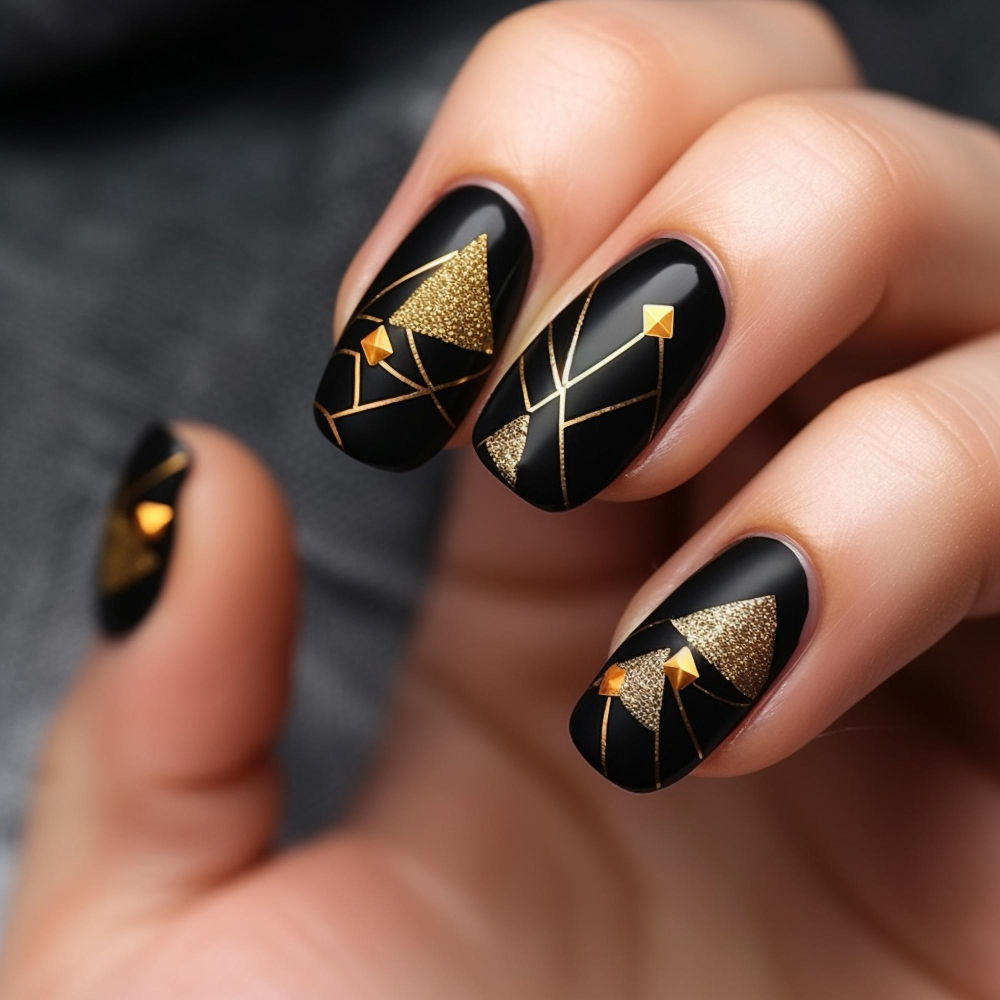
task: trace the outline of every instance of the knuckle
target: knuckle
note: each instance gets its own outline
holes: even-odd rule
[[[989,496],[996,499],[1000,477],[1000,429],[996,415],[978,400],[975,393],[955,381],[937,379],[917,368],[853,388],[836,404],[861,446],[877,456],[879,463],[902,471],[906,481],[935,490],[945,489],[949,497]]]
[[[544,70],[546,77],[570,76],[580,97],[586,99],[586,91],[595,83],[604,87],[609,79],[633,89],[641,88],[654,74],[662,73],[663,47],[659,39],[645,28],[643,20],[628,16],[627,10],[616,10],[613,5],[595,4],[580,0],[556,0],[514,12],[495,24],[480,40],[475,53],[536,69],[536,75]]]
[[[877,218],[885,227],[903,227],[909,214],[904,208],[914,197],[914,183],[918,175],[915,153],[907,139],[884,126],[877,118],[831,92],[773,94],[753,99],[730,113],[739,128],[748,134],[758,153],[791,184],[805,188],[827,208],[862,214],[866,220]]]

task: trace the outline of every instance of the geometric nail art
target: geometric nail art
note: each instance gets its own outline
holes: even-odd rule
[[[496,190],[472,185],[450,191],[421,219],[376,276],[349,320],[327,365],[314,400],[314,416],[321,432],[340,450],[371,465],[399,471],[418,467],[443,448],[470,408],[517,313],[531,267],[532,251],[528,232],[516,209]]]
[[[566,510],[587,501],[616,478],[651,441],[694,384],[722,333],[726,310],[713,269],[698,249],[678,239],[660,239],[646,245],[602,275],[556,316],[525,349],[495,387],[476,424],[473,439],[477,453],[488,469],[523,499],[547,511]],[[516,467],[511,466],[514,448],[496,448],[497,435],[516,419],[532,417],[516,425],[519,436]]]
[[[581,753],[603,776],[632,791],[651,791],[684,776],[725,739],[787,663],[799,639],[808,607],[808,588],[801,562],[792,548],[773,538],[753,537],[734,545],[686,581],[625,639],[579,701],[571,717],[570,734]]]

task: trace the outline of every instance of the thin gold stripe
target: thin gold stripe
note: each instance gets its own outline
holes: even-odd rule
[[[565,425],[565,391],[560,392],[558,441],[560,473],[560,482],[564,507],[568,509],[569,503],[566,473],[565,446],[565,437],[564,433]]]
[[[662,392],[664,369],[664,346],[665,342],[663,338],[658,337],[658,375],[656,393],[656,401],[650,433],[648,441],[651,441],[657,429],[662,396]]]
[[[533,412],[526,383],[524,367],[524,354],[522,353],[519,358],[518,365],[520,382],[525,409],[529,412]]]
[[[607,740],[609,716],[612,698],[609,696],[606,701],[602,722],[600,743],[601,753],[601,765],[604,776],[608,778],[607,763]]]
[[[446,262],[456,255],[458,251],[452,251],[441,257],[431,261],[404,275],[385,287],[361,307],[358,314],[367,311],[372,304],[387,293],[406,281],[434,267]]]
[[[361,404],[343,411],[339,411],[331,415],[332,418],[337,419],[365,411],[399,403],[431,394],[432,389],[424,388],[403,395]],[[489,371],[491,365],[477,372],[433,387],[433,391],[439,391],[459,385],[483,376]]]
[[[654,786],[657,791],[661,788],[660,744],[660,731],[658,727],[654,733]]]
[[[314,400],[314,407],[320,411],[327,421],[339,447],[343,448],[343,443],[331,414],[318,401]]]
[[[678,708],[686,729],[699,760],[703,760],[704,756],[682,702],[680,693],[670,685],[674,695]]]
[[[383,360],[379,362],[378,366],[405,384],[416,390],[420,390],[425,387],[412,380],[395,369]]]
[[[563,384],[565,390],[577,384],[585,379],[626,351],[630,349],[644,339],[645,334],[639,333],[631,340],[626,343],[584,372],[574,377],[568,382]]]
[[[565,422],[564,426],[569,427],[601,415],[624,408],[639,402],[644,401],[652,397],[656,394],[655,389],[632,398],[570,419]]]
[[[380,324],[384,321],[381,318],[367,313],[362,312],[355,315],[355,320],[360,319],[374,322]]]
[[[176,452],[170,456],[123,489],[118,502],[123,506],[127,506],[130,502],[164,480],[188,467],[189,463],[189,456],[184,452]]]
[[[601,279],[597,279],[590,288],[578,318],[564,364],[563,373],[563,382],[567,381],[569,377],[570,369],[575,352],[575,349],[581,329],[592,298]]]
[[[560,390],[561,384],[556,363],[553,338],[553,324],[549,323],[547,330],[547,347],[553,384],[556,391]]]
[[[455,429],[455,424],[444,408],[437,396],[434,390],[433,384],[429,378],[418,351],[415,339],[410,328],[406,328],[406,332],[412,355],[425,384],[430,391],[431,398],[434,404],[443,418],[452,429]]]
[[[694,681],[691,686],[695,689],[705,694],[718,701],[734,707],[749,707],[752,702],[741,702],[728,699],[718,695],[702,686]]]

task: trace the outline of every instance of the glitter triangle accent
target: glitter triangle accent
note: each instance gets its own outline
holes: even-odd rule
[[[645,304],[643,308],[643,335],[653,336],[665,339],[673,338],[674,318],[674,307],[671,305]]]
[[[364,353],[369,366],[375,366],[394,353],[392,345],[385,326],[381,324],[361,340],[360,344]]]
[[[483,440],[483,445],[503,479],[512,487],[516,485],[517,467],[524,451],[530,418],[528,414],[522,414]]]
[[[777,624],[777,608],[775,595],[768,595],[705,609],[671,621],[672,625],[744,696],[754,699],[763,687],[771,668]]]
[[[652,651],[617,664],[625,673],[618,692],[621,703],[638,722],[655,733],[659,731],[660,719],[665,681],[663,666],[671,651],[667,648]]]
[[[102,593],[111,594],[123,590],[153,573],[162,563],[158,553],[147,544],[124,509],[115,509],[109,519],[100,574],[100,588]]]
[[[390,323],[468,350],[489,354],[493,353],[493,333],[487,262],[487,234],[482,234],[456,253],[420,285],[389,318]]]

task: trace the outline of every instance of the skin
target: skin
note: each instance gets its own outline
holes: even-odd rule
[[[194,451],[166,587],[151,615],[124,642],[96,644],[55,723],[42,764],[0,972],[0,993],[9,998],[535,997],[988,998],[1000,994],[1000,823],[997,648],[1000,601],[1000,334],[1000,295],[992,275],[1000,241],[995,192],[1000,144],[984,127],[853,88],[853,70],[832,27],[805,5],[564,3],[515,16],[486,37],[460,76],[413,168],[344,280],[339,318],[435,193],[462,176],[491,175],[521,197],[542,248],[526,306],[496,373],[578,288],[650,233],[681,230],[711,249],[728,275],[732,321],[717,360],[682,410],[606,497],[566,515],[543,515],[517,500],[463,451],[433,574],[377,760],[346,820],[314,842],[279,855],[268,850],[281,806],[271,751],[281,724],[295,624],[297,575],[289,520],[277,488],[252,456],[215,430],[182,424],[175,429]],[[734,539],[757,530],[794,538],[809,559],[815,616],[803,651],[736,733],[690,778],[658,795],[634,796],[613,787],[579,760],[566,735],[567,712],[606,654],[670,590]],[[682,87],[698,95],[675,128],[661,127],[663,96]],[[489,128],[472,111],[492,105]]]

